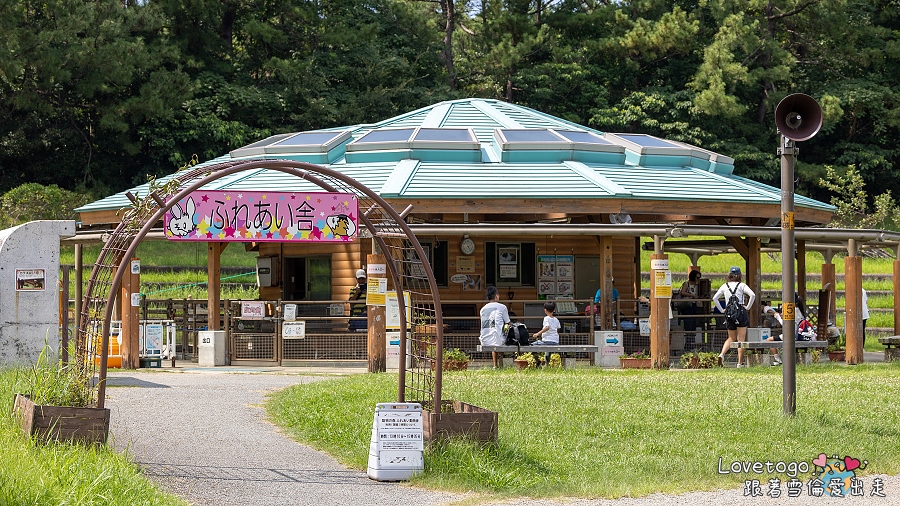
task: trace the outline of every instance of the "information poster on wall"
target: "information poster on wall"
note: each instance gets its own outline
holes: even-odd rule
[[[16,269],[16,291],[43,291],[45,288],[45,269]]]
[[[372,306],[383,306],[386,304],[387,282],[387,278],[369,278],[367,285],[367,291],[366,304]]]
[[[571,297],[574,293],[574,255],[538,255],[538,271],[539,275],[538,290],[538,295],[540,299],[551,299]]]

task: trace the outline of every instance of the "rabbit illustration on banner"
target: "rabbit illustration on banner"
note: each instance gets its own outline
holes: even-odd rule
[[[189,197],[183,209],[177,201],[169,212],[171,216],[168,222],[168,232],[172,235],[178,237],[185,237],[196,228],[194,214],[196,210],[195,203],[192,197]]]

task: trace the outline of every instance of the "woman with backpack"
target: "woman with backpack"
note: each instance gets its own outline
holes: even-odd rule
[[[749,313],[748,308],[752,306],[755,299],[755,294],[746,284],[742,283],[741,271],[739,267],[733,266],[730,270],[726,281],[713,296],[713,301],[716,307],[724,313],[725,317],[728,336],[719,355],[720,364],[724,362],[725,355],[730,349],[730,344],[736,340],[740,342],[745,342],[749,325]],[[738,368],[744,367],[743,357],[744,349],[738,347]],[[720,305],[720,299],[726,299],[724,307]]]

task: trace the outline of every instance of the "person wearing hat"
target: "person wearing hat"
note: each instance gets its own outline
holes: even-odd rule
[[[349,298],[350,304],[350,316],[356,319],[351,319],[349,326],[350,330],[359,330],[367,328],[367,321],[361,318],[367,317],[367,307],[366,303],[367,285],[366,272],[362,269],[356,270],[357,285],[351,289]]]
[[[744,314],[742,320],[737,322],[726,321],[728,336],[719,355],[720,362],[724,362],[724,358],[730,349],[730,344],[736,340],[740,342],[745,342],[749,325],[749,309],[755,300],[755,293],[745,284],[741,280],[741,269],[734,265],[730,270],[726,281],[713,296],[713,303],[723,314],[726,312],[725,305],[721,305],[720,299],[725,299],[726,303],[734,294],[737,298],[739,303],[748,309]],[[738,348],[738,362],[737,367],[744,367],[744,348]]]

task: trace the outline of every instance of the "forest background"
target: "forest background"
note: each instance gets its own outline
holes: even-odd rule
[[[824,124],[818,136],[802,143],[796,167],[797,193],[839,205],[834,225],[896,229],[900,222],[893,196],[900,191],[900,106],[900,3],[894,0],[209,0],[7,0],[0,5],[0,217],[0,228],[32,219],[70,218],[73,207],[173,172],[193,157],[205,161],[273,134],[374,122],[446,99],[480,97],[503,99],[603,131],[644,133],[694,144],[735,158],[736,174],[780,187],[774,107],[786,94],[801,92],[815,97],[824,109]]]

